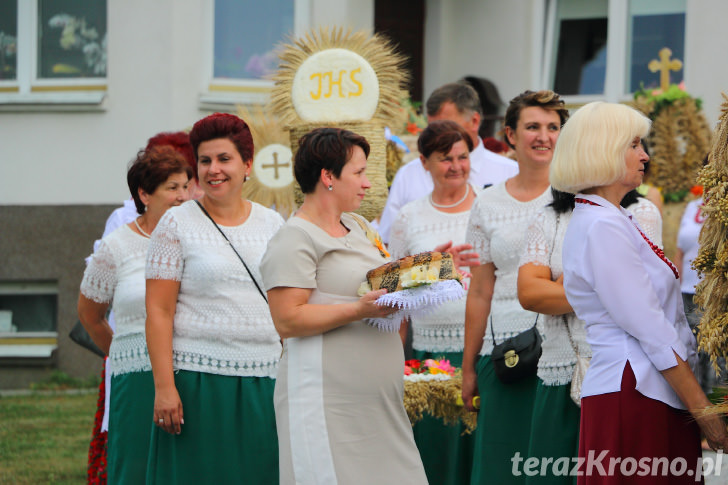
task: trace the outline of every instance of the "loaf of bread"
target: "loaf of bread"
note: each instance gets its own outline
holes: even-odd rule
[[[391,292],[446,280],[461,280],[460,276],[455,268],[452,255],[448,253],[432,252],[425,252],[406,257],[383,265],[367,272],[367,281],[372,290],[376,290],[384,288]]]

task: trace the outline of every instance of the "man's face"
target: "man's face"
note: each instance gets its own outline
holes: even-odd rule
[[[446,101],[441,106],[439,111],[434,115],[428,117],[428,122],[431,122],[439,120],[449,120],[457,123],[465,129],[472,138],[474,145],[478,143],[478,131],[480,123],[480,115],[475,112],[460,113],[454,103]]]

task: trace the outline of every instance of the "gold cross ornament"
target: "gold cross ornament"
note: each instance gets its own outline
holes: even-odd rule
[[[649,62],[648,69],[652,72],[660,71],[660,88],[664,94],[668,89],[670,84],[670,71],[677,71],[682,69],[682,62],[677,59],[670,60],[673,51],[666,47],[659,51],[659,60],[655,59]]]

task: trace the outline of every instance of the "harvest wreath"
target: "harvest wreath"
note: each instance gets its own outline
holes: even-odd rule
[[[425,413],[442,420],[447,425],[454,425],[460,420],[465,427],[465,433],[469,434],[473,432],[477,425],[477,414],[464,408],[461,396],[462,381],[461,370],[452,366],[448,360],[429,359],[422,361],[413,359],[405,362],[404,373],[404,405],[410,421],[413,425],[422,419]]]

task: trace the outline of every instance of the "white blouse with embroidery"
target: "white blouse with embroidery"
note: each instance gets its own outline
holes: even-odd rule
[[[240,376],[274,377],[281,352],[280,339],[274,327],[267,303],[256,288],[247,271],[230,246],[193,200],[167,211],[152,234],[146,265],[146,278],[180,281],[180,287],[174,320],[173,347],[173,362],[175,369]],[[220,226],[242,257],[258,283],[262,285],[259,265],[268,243],[284,222],[279,214],[252,201],[252,208],[248,219],[242,224],[234,227]]]
[[[453,245],[464,244],[470,211],[455,213],[446,213],[433,208],[428,196],[407,204],[401,209],[391,229],[389,248],[394,260],[424,251],[430,251],[438,245],[451,241]],[[464,343],[465,297],[463,299],[446,303],[426,314],[412,319],[413,349],[431,352],[462,352]]]
[[[115,316],[116,324],[109,352],[110,374],[114,375],[151,370],[145,338],[145,264],[149,239],[134,232],[128,225],[124,224],[101,240],[98,248],[91,257],[85,271],[80,290],[85,297],[98,303],[108,303],[112,305]]]
[[[660,372],[677,365],[676,353],[694,369],[697,359],[695,338],[690,331],[683,308],[680,285],[666,259],[654,251],[636,229],[630,213],[595,195],[577,194],[592,203],[577,203],[565,235],[563,248],[564,286],[567,298],[576,314],[586,322],[587,340],[591,346],[593,357],[582,387],[582,397],[620,391],[623,372],[628,361],[636,377],[636,389],[645,396],[665,403],[675,408],[685,410],[685,406]]]
[[[480,264],[495,263],[495,281],[491,305],[490,315],[484,315],[488,320],[480,355],[490,355],[493,345],[492,330],[498,343],[520,333],[534,325],[537,314],[523,309],[517,299],[517,276],[520,258],[525,242],[525,234],[529,224],[537,212],[552,201],[552,195],[550,187],[533,200],[526,202],[519,201],[508,194],[504,182],[482,191],[474,203],[472,208],[465,241],[474,246],[474,251],[480,254]],[[543,324],[539,321],[539,327]]]

